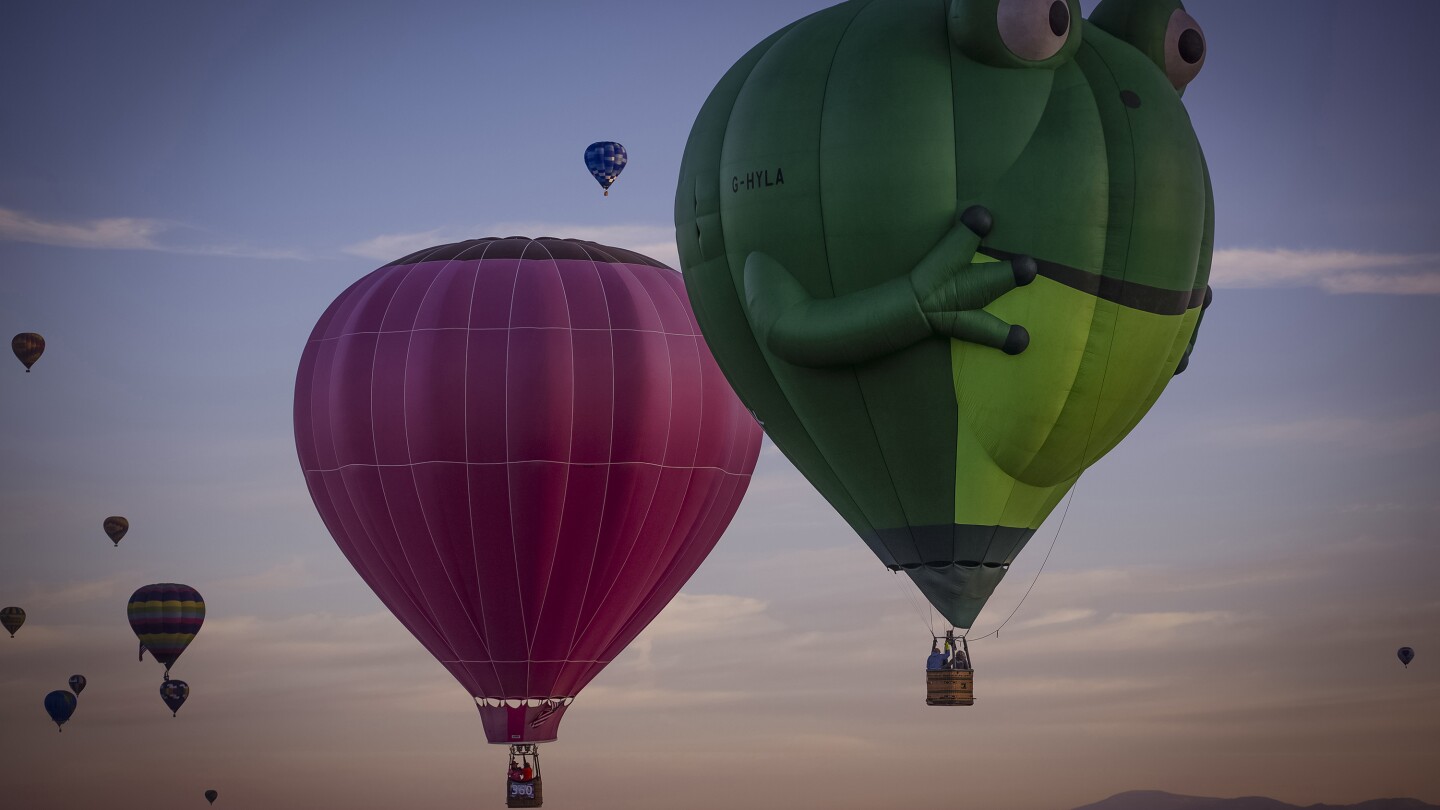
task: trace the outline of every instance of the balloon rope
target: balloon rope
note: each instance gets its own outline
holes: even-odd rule
[[[894,580],[906,600],[915,610],[920,619],[921,623],[930,631],[932,637],[934,636],[933,625],[933,617],[927,615],[926,608],[922,607],[919,602],[909,588],[895,576]],[[899,571],[892,571],[892,575],[898,575]],[[930,609],[933,614],[933,605]]]
[[[1059,523],[1054,536],[1040,567],[1032,581],[1019,602],[1003,622],[991,632],[976,638],[977,641],[993,635],[998,635],[999,631],[1014,617],[1035,586],[1049,559],[1055,547],[1072,503],[1078,486],[1078,481],[1072,487]],[[968,639],[968,632],[961,637]]]

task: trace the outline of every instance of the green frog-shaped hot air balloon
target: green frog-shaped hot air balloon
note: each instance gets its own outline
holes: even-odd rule
[[[1208,292],[1214,208],[1206,166],[1180,93],[1205,61],[1205,36],[1177,0],[1105,0],[1083,21],[1077,0],[852,0],[808,16],[762,41],[725,74],[699,113],[684,155],[675,208],[679,250],[696,316],[723,371],[777,445],[892,570],[904,570],[950,624],[968,629],[1022,547],[1084,470],[1123,439],[1187,362]]]

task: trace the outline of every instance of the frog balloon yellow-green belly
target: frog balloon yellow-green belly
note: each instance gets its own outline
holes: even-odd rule
[[[675,212],[680,257],[697,318],[722,369],[778,447],[844,517],[887,567],[905,571],[950,624],[969,628],[1017,554],[1085,469],[1125,437],[1189,360],[1208,291],[1214,208],[1203,157],[1180,94],[1203,62],[1203,34],[1176,0],[1106,0],[1083,22],[1076,0],[853,0],[806,17],[756,45],[721,79],[697,117],[682,163]]]

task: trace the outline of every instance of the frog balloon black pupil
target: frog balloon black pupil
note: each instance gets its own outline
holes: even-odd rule
[[[1067,3],[1062,0],[1056,0],[1051,5],[1049,11],[1049,27],[1053,34],[1058,37],[1064,35],[1068,30],[1070,19],[1070,13]],[[1183,39],[1182,41],[1182,53],[1183,51]]]
[[[1204,44],[1202,36],[1194,28],[1184,30],[1178,41],[1178,49],[1181,57],[1187,64],[1195,64],[1200,61],[1204,53]],[[1052,10],[1052,27],[1054,17]]]

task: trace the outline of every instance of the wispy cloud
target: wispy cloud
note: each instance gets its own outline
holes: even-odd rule
[[[390,261],[430,246],[488,236],[523,235],[533,237],[545,236],[586,240],[635,251],[677,268],[679,264],[672,226],[639,224],[603,226],[532,221],[528,222],[505,222],[482,226],[438,228],[420,231],[383,234],[343,247],[345,253],[377,261]]]
[[[1219,428],[1212,433],[1213,438],[1233,444],[1245,446],[1295,444],[1334,446],[1390,451],[1424,447],[1440,442],[1440,411],[1430,411],[1396,419],[1372,419],[1349,417],[1325,417],[1288,421],[1268,422]]]
[[[301,251],[286,249],[271,249],[236,243],[209,242],[204,231],[184,224],[151,218],[117,217],[74,221],[44,220],[14,209],[0,208],[0,240],[86,249],[139,250],[179,254],[269,259],[303,260],[308,257]]]
[[[1440,253],[1408,254],[1367,253],[1340,250],[1226,249],[1215,251],[1210,282],[1216,287],[1237,288],[1263,288],[1309,286],[1335,294],[1440,295]]]

